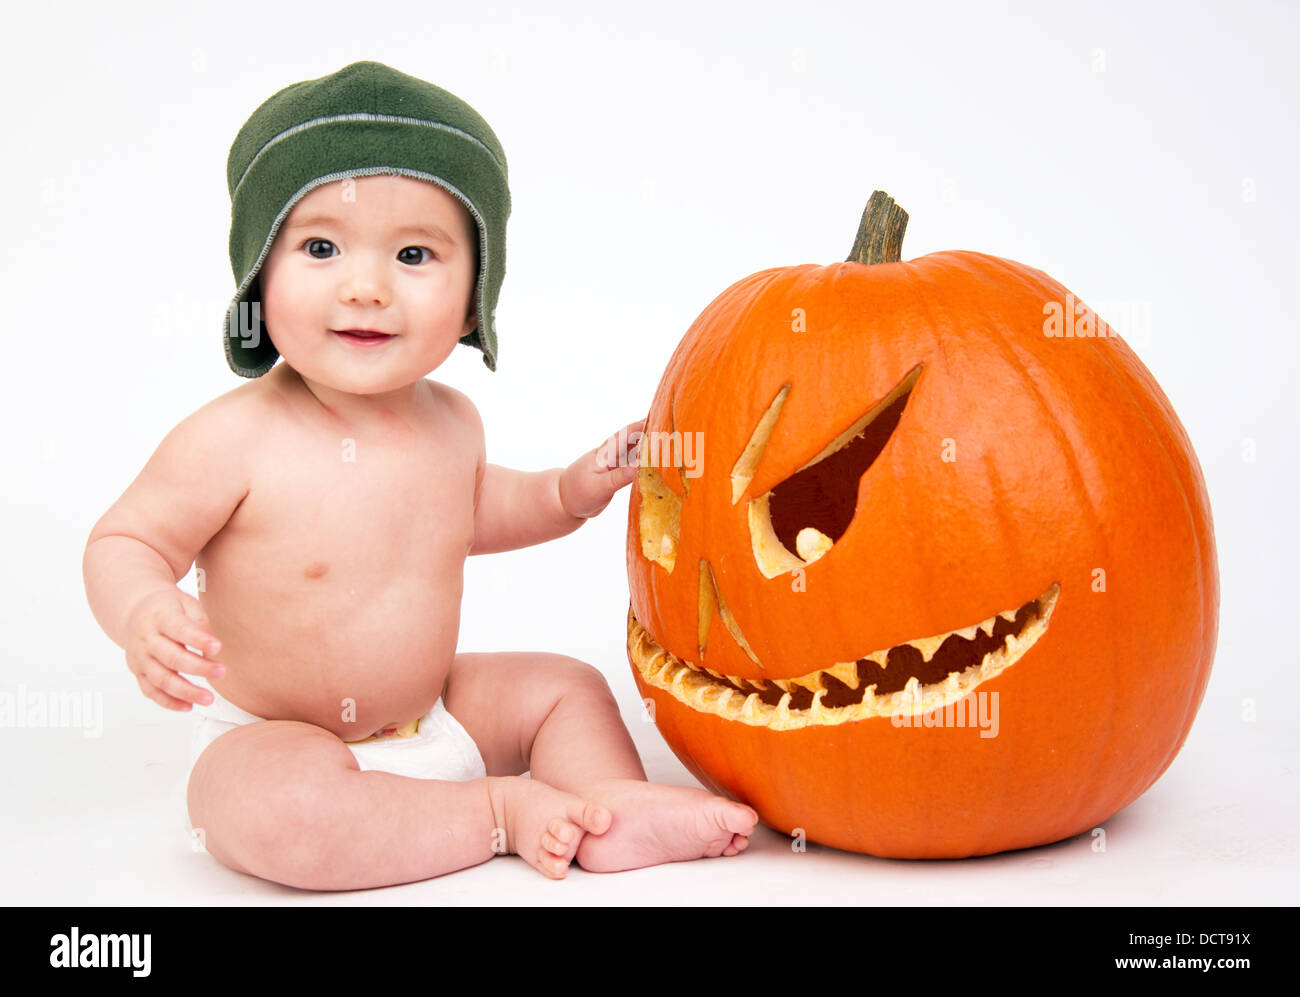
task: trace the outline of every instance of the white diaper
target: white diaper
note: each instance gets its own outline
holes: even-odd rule
[[[345,743],[356,759],[362,771],[375,770],[416,778],[450,781],[466,781],[486,777],[486,768],[477,746],[466,730],[447,710],[440,697],[428,712],[418,720],[416,732],[409,736],[392,736],[356,743]],[[191,681],[212,693],[213,701],[211,705],[193,704],[191,712],[194,716],[189,765],[191,770],[206,747],[224,733],[238,726],[263,720],[224,700],[201,676],[190,676]]]

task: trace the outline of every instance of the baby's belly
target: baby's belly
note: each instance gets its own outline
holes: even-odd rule
[[[210,684],[234,705],[265,719],[300,720],[328,729],[345,741],[354,741],[423,716],[441,696],[457,647],[462,578],[458,570],[440,581],[426,573],[354,584],[337,577],[327,584],[308,584],[293,592],[277,585],[260,586],[245,576],[242,585],[224,585],[212,577],[200,600],[223,647],[218,657],[227,667],[227,676]]]

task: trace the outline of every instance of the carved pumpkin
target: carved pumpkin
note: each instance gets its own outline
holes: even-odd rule
[[[1027,266],[980,253],[944,252],[901,263],[905,214],[879,191],[868,206],[849,262],[768,269],[733,284],[703,311],[673,354],[650,409],[630,502],[628,651],[635,679],[667,744],[702,783],[754,807],[770,827],[836,847],[890,857],[960,857],[1043,844],[1088,831],[1137,798],[1166,770],[1185,738],[1206,688],[1217,637],[1218,571],[1210,510],[1200,466],[1167,397],[1124,341],[1052,278]]]

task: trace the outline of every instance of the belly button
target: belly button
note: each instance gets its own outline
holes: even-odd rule
[[[305,577],[309,579],[314,579],[323,577],[329,570],[329,565],[324,562],[315,562],[308,566],[304,572]]]

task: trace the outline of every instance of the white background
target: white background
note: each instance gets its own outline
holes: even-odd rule
[[[808,903],[1268,904],[1297,902],[1295,599],[1297,163],[1297,10],[1288,4],[982,3],[704,3],[513,5],[475,3],[220,3],[205,13],[170,4],[23,4],[7,13],[0,70],[6,116],[3,171],[4,445],[2,692],[94,691],[103,697],[103,730],[1,728],[0,893],[7,903]],[[784,837],[762,829],[744,856],[599,877],[574,867],[565,883],[548,882],[514,857],[406,887],[339,895],[302,893],[233,873],[191,848],[175,796],[184,772],[190,719],[147,702],[87,608],[80,571],[85,537],[172,426],[208,400],[244,382],[226,368],[218,328],[231,291],[225,157],[239,125],[274,90],[372,58],[456,92],[490,121],[508,154],[513,200],[497,374],[463,347],[432,375],[470,394],[486,421],[489,461],[529,470],[564,465],[646,411],[670,352],[698,312],[735,279],[770,266],[843,260],[870,191],[885,188],[911,213],[903,256],[970,248],[1025,262],[1053,275],[1117,326],[1160,382],[1186,425],[1208,479],[1220,554],[1223,611],[1217,659],[1202,710],[1178,759],[1145,796],[1108,822],[1104,854],[1086,836],[1040,849],[963,862],[892,862],[815,847],[796,855]],[[607,674],[653,780],[693,783],[641,714],[623,647],[627,591],[624,556],[627,491],[600,517],[557,542],[468,562],[460,649],[542,649],[582,657]]]

